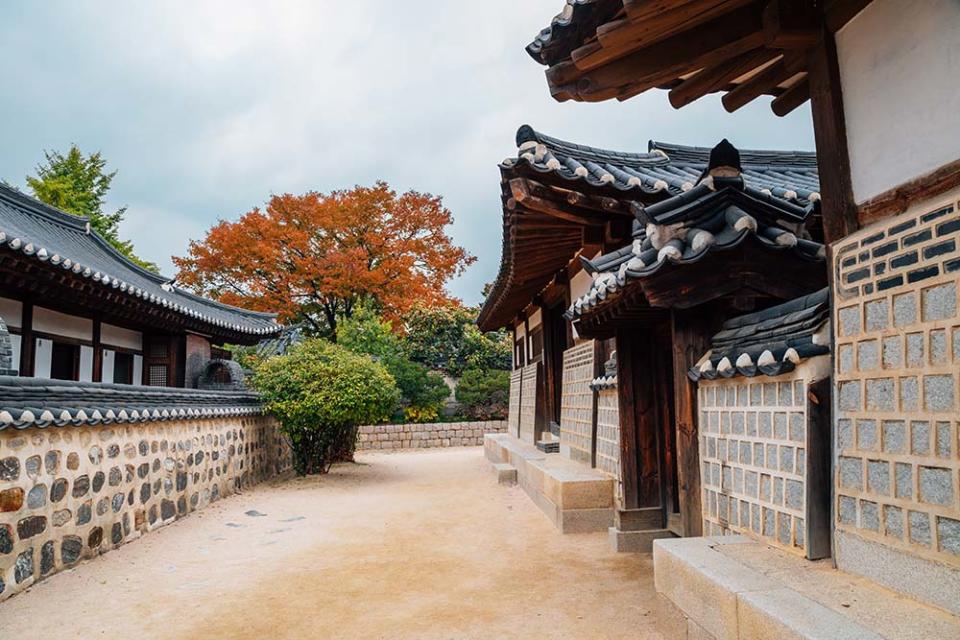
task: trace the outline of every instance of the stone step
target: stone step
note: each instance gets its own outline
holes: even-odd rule
[[[667,529],[656,529],[632,531],[626,531],[620,530],[615,527],[609,527],[608,534],[611,547],[615,552],[638,553],[651,553],[654,540],[674,537],[673,533]]]
[[[498,484],[511,485],[517,484],[517,471],[515,467],[507,463],[493,463],[492,467],[497,477]]]

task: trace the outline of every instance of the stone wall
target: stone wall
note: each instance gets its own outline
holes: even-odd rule
[[[520,407],[522,387],[523,369],[516,369],[511,372],[508,411],[508,430],[510,434],[519,437],[520,429]]]
[[[955,596],[960,590],[960,435],[958,427],[960,351],[960,319],[958,297],[960,286],[960,214],[958,210],[959,190],[936,202],[915,206],[905,214],[877,223],[844,240],[835,250],[835,376],[839,391],[836,425],[836,553],[839,568],[860,573],[894,588],[960,613],[960,603]]]
[[[829,518],[825,517],[819,524],[816,549],[811,549],[811,510],[817,500],[823,503],[819,513],[828,512],[829,477],[825,473],[815,488],[808,480],[813,456],[819,456],[825,470],[829,464],[829,434],[815,435],[809,424],[808,387],[815,382],[830,377],[830,357],[818,357],[805,362],[795,371],[777,377],[737,378],[699,381],[700,419],[699,423],[703,521],[703,535],[744,534],[781,548],[811,557],[829,556]]]
[[[373,425],[360,427],[357,449],[361,451],[370,450],[386,450],[413,449],[483,445],[483,435],[489,433],[507,433],[507,421],[474,421],[468,422],[410,424],[392,425]]]
[[[106,552],[252,484],[292,471],[289,448],[270,417],[225,418],[98,426],[7,429],[0,431],[0,600],[82,560]]]
[[[15,370],[13,360],[13,350],[11,340],[5,322],[0,317],[0,375],[15,375]]]
[[[522,371],[521,394],[519,408],[519,438],[534,444],[537,436],[537,425],[540,391],[540,362],[534,362],[524,367]]]
[[[595,356],[595,344],[593,340],[584,342],[565,351],[563,355],[563,369],[561,403],[560,436],[560,450],[567,458],[591,465],[593,452],[593,431],[594,391],[589,386],[596,375]]]
[[[618,502],[622,497],[622,476],[620,466],[620,445],[619,400],[618,388],[614,386],[597,390],[597,432],[596,455],[596,467],[614,476],[617,480],[617,496]]]

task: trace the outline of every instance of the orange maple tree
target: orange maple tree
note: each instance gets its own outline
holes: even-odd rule
[[[255,310],[276,311],[283,322],[306,321],[315,330],[336,337],[337,317],[350,317],[359,303],[373,303],[389,318],[396,318],[415,305],[435,305],[453,302],[446,292],[445,284],[476,260],[448,236],[444,228],[452,222],[452,214],[437,196],[411,191],[399,195],[383,181],[370,187],[358,186],[350,190],[272,196],[264,210],[255,208],[235,222],[221,221],[209,230],[203,241],[191,241],[188,256],[172,258],[178,269],[177,283],[223,302]]]

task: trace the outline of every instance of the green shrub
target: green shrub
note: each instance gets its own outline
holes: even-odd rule
[[[430,371],[424,365],[410,360],[404,342],[392,330],[390,323],[382,320],[369,310],[358,310],[351,318],[341,320],[337,343],[355,353],[369,355],[382,364],[393,377],[400,392],[397,404],[391,414],[397,419],[412,422],[427,422],[435,420],[450,392],[442,376]]]
[[[396,405],[399,394],[394,380],[385,367],[371,359],[320,339],[311,339],[292,347],[286,355],[273,357],[260,364],[254,376],[254,385],[260,393],[266,410],[278,419],[282,430],[290,439],[293,447],[295,468],[299,474],[326,473],[333,462],[351,458],[355,447],[358,425],[379,423],[390,416]]]
[[[503,419],[507,416],[509,400],[510,372],[505,370],[472,368],[465,371],[459,381],[456,391],[456,398],[461,405],[461,411],[470,418],[480,420]]]

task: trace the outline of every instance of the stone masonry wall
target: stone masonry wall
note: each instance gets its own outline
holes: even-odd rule
[[[616,494],[619,502],[622,498],[622,477],[620,465],[620,433],[619,410],[619,396],[617,386],[597,391],[597,431],[596,454],[596,467],[612,475],[617,479],[616,488]]]
[[[106,552],[207,505],[242,488],[292,470],[290,452],[271,417],[240,417],[107,426],[11,429],[0,431],[0,600],[80,561]]]
[[[699,381],[700,429],[700,452],[704,535],[743,534],[796,553],[808,554],[808,508],[807,459],[810,442],[808,427],[807,386],[811,381],[829,376],[829,358],[821,357],[807,362],[795,371],[778,377],[735,378]],[[821,454],[827,458],[829,443],[825,442]]]
[[[591,464],[593,453],[593,427],[594,391],[589,387],[597,372],[594,361],[595,347],[594,341],[587,341],[565,351],[563,355],[563,365],[560,430],[560,451],[570,459]]]
[[[357,450],[380,450],[413,449],[483,445],[483,435],[487,433],[507,433],[507,421],[474,421],[472,422],[437,423],[362,426],[359,431]]]
[[[836,423],[836,493],[837,561],[841,568],[857,572],[924,599],[936,601],[942,592],[960,590],[960,390],[960,317],[958,299],[960,284],[960,190],[939,201],[915,206],[905,214],[877,223],[844,240],[836,249],[834,301],[836,336],[835,378],[839,388]],[[960,603],[953,598],[953,610],[960,613]]]

